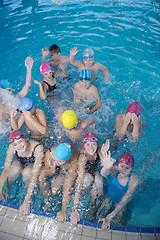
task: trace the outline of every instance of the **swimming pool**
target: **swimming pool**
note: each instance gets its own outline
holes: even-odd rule
[[[62,0],[41,0],[37,1],[29,0],[5,0],[0,2],[0,9],[1,17],[0,21],[1,27],[0,45],[1,59],[1,79],[8,79],[15,87],[15,92],[22,87],[25,76],[25,71],[24,60],[30,54],[34,60],[34,64],[32,72],[32,85],[28,96],[34,99],[36,106],[45,109],[49,124],[50,135],[52,135],[51,144],[59,140],[59,129],[55,128],[56,124],[54,113],[55,105],[50,107],[39,99],[38,90],[37,86],[33,84],[33,79],[42,80],[39,70],[39,66],[41,61],[41,49],[47,47],[55,43],[61,46],[62,54],[69,56],[69,51],[76,45],[79,51],[75,59],[81,60],[83,49],[89,46],[92,47],[95,53],[95,61],[99,62],[108,67],[110,74],[110,78],[113,83],[113,87],[104,84],[102,72],[98,76],[95,82],[101,96],[103,104],[99,110],[93,114],[96,118],[96,128],[95,132],[99,139],[100,143],[104,142],[106,138],[111,136],[113,130],[116,115],[123,112],[131,101],[139,101],[142,108],[142,117],[146,120],[146,125],[140,140],[135,143],[124,142],[114,153],[113,157],[118,158],[124,151],[128,149],[135,159],[135,163],[134,172],[140,176],[142,182],[132,201],[128,204],[132,210],[131,216],[128,222],[128,226],[139,226],[160,227],[159,213],[160,205],[160,177],[159,173],[160,165],[159,115],[160,89],[159,81],[160,71],[160,56],[159,52],[160,42],[160,24],[159,20],[160,6],[160,1],[121,0],[99,1],[68,0],[70,1]],[[71,90],[76,80],[78,71],[73,67],[69,67],[69,78],[59,83],[62,85],[63,92],[61,93],[63,101],[72,106]],[[7,133],[0,136],[2,144],[0,145],[1,157],[1,171],[5,158],[6,150],[8,146]],[[33,207],[41,208],[43,205],[40,195]],[[58,207],[53,203],[53,212],[57,212]],[[86,117],[87,115],[78,111],[78,116]],[[25,189],[20,187],[20,194],[25,194]],[[11,196],[10,200],[15,204],[15,199]],[[86,203],[82,201],[82,208]],[[34,200],[36,196],[36,189],[33,199]]]

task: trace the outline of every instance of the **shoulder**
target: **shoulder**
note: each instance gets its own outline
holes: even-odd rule
[[[135,186],[136,187],[140,182],[139,178],[138,177],[138,176],[133,173],[131,175],[130,185]]]
[[[29,140],[31,148],[34,149],[36,150],[34,151],[39,151],[40,149],[43,150],[43,146],[40,142],[32,140]]]

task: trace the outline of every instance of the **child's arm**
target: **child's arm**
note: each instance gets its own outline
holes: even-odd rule
[[[77,53],[77,47],[75,47],[71,50],[70,51],[70,64],[71,64],[76,67],[78,67],[78,68],[82,66],[83,63],[80,61],[75,60],[75,56]]]
[[[77,97],[78,93],[77,94],[78,90],[77,92],[78,89],[76,87],[77,83],[76,83],[73,88],[72,95],[73,95],[73,99],[76,104],[79,104],[80,103],[80,99]]]
[[[42,49],[42,56],[41,63],[46,63],[46,57],[48,56],[49,52],[50,51],[46,48],[44,49]]]
[[[17,113],[17,109],[16,108],[12,110],[11,113],[10,117],[11,123],[11,128],[12,126],[13,130],[17,130],[21,128],[24,122],[24,117],[22,113],[17,121],[16,121],[15,117]]]
[[[110,223],[112,219],[113,218],[123,209],[130,200],[139,183],[139,181],[137,177],[136,176],[132,176],[132,179],[130,180],[129,187],[127,191],[123,197],[121,201],[116,207],[110,214],[108,214],[106,218],[105,218],[99,220],[103,222],[102,226],[102,229],[105,230],[110,228]]]
[[[61,67],[62,72],[57,72],[55,75],[55,77],[65,77],[69,74],[68,73],[65,68],[64,65],[60,64],[59,65],[60,69]]]
[[[19,93],[17,94],[19,98],[21,98],[25,97],[28,93],[30,87],[31,81],[31,72],[33,65],[34,62],[32,58],[31,57],[27,57],[25,61],[25,65],[27,69],[26,78],[26,83],[25,85]]]
[[[82,129],[88,128],[87,127],[92,125],[95,124],[95,118],[93,117],[88,117],[87,119],[83,119],[81,125]]]
[[[125,136],[128,124],[130,123],[131,117],[132,119],[131,113],[128,112],[125,116],[125,113],[123,116],[121,128],[115,130],[119,130],[117,132],[119,140],[120,139],[121,139]]]
[[[109,75],[108,68],[103,65],[99,63],[97,63],[98,65],[98,69],[102,71],[103,71],[104,76],[105,84],[113,85],[109,80]]]
[[[97,100],[97,104],[91,109],[86,112],[91,113],[92,113],[99,109],[102,104],[102,102],[98,92],[96,88],[96,86],[95,88],[92,84],[93,92],[92,93],[93,95],[92,96]]]
[[[39,85],[40,97],[42,100],[45,100],[47,96],[46,93],[46,88],[42,86],[42,84],[36,80],[34,80],[34,83],[38,85]]]
[[[133,127],[132,136],[134,140],[137,140],[139,137],[140,121],[140,117],[136,117],[138,116],[134,113],[132,113],[132,119]]]

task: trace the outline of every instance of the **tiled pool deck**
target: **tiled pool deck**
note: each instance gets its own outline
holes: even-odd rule
[[[53,215],[49,214],[46,216],[41,212],[32,211],[32,212],[28,217],[21,215],[17,209],[18,207],[11,204],[0,202],[0,240],[30,240],[28,239],[37,240],[71,240],[132,240],[160,240],[160,228],[120,228],[114,227],[114,229],[107,231],[102,231],[99,225],[93,227],[93,224],[86,222],[77,225],[76,227],[68,222],[62,223],[57,222]]]

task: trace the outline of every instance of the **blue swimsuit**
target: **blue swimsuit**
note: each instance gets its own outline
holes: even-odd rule
[[[128,180],[125,186],[121,185],[118,180],[118,172],[112,179],[109,183],[108,186],[106,193],[106,195],[110,197],[114,202],[118,203],[120,202],[122,198],[125,194],[127,192],[129,183],[131,179],[131,172],[128,178]]]

